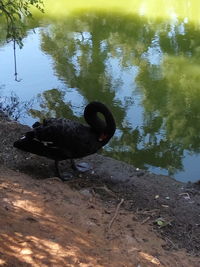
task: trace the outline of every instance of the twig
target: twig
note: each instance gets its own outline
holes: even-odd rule
[[[91,202],[94,202],[92,203],[96,204],[96,194],[93,188],[91,191],[92,195]]]
[[[191,199],[189,194],[186,192],[184,193],[180,193],[179,196],[184,196],[184,199],[188,200]]]
[[[160,210],[158,209],[147,210],[145,211],[146,210],[139,211],[137,208],[136,213],[136,214],[143,215],[149,215],[153,216],[155,214]]]
[[[165,241],[167,241],[174,247],[172,248],[176,248],[178,247],[174,244],[172,240],[171,240],[167,237],[165,237]]]
[[[150,216],[149,216],[141,222],[141,224],[145,224],[150,218]]]
[[[15,74],[14,72],[15,77],[15,81],[20,82],[21,80],[22,79],[18,79],[17,67],[17,63],[16,50],[16,41],[14,38],[13,44],[14,58],[14,64]]]
[[[107,193],[114,197],[116,197],[116,194],[105,185],[104,184],[103,188]]]
[[[112,225],[118,214],[120,206],[121,206],[124,201],[124,199],[121,199],[120,203],[118,204],[116,209],[115,212],[115,213],[113,217],[109,223],[108,228],[109,230],[112,226]]]
[[[97,189],[101,189],[105,190],[108,194],[116,198],[116,194],[105,185],[104,186],[96,187],[94,188]]]
[[[45,182],[48,181],[46,182],[51,181],[57,181],[62,182],[62,180],[58,177],[50,177],[43,180]]]
[[[179,196],[185,195],[189,197],[189,193],[185,192],[184,193],[180,193]]]

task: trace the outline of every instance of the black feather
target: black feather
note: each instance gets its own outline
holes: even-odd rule
[[[29,152],[58,161],[62,160],[80,158],[95,153],[110,140],[114,133],[116,128],[115,121],[109,109],[103,104],[99,102],[92,102],[86,106],[84,113],[84,117],[88,125],[85,125],[78,122],[62,118],[57,118],[45,119],[42,123],[36,122],[33,126],[33,130],[25,133],[25,136],[15,142],[13,147]],[[105,121],[100,119],[97,114],[98,112],[104,114]]]

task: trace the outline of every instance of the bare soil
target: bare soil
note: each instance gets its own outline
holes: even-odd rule
[[[190,183],[186,184],[178,182],[169,177],[156,175],[143,170],[139,170],[127,164],[99,155],[93,155],[83,160],[94,166],[92,170],[84,174],[72,172],[73,178],[63,183],[54,174],[54,166],[52,161],[27,153],[22,152],[12,147],[13,142],[29,129],[28,126],[24,126],[14,122],[1,119],[0,124],[0,239],[0,266],[16,267],[21,266],[103,266],[107,267],[134,266],[138,267],[155,266],[200,266],[200,196],[199,185]],[[62,168],[69,170],[68,162],[63,162]]]

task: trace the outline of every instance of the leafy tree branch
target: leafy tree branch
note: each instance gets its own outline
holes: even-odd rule
[[[7,25],[6,33],[7,31],[6,37],[7,41],[16,41],[19,46],[22,47],[22,40],[24,29],[25,27],[23,22],[26,17],[31,17],[32,15],[31,10],[30,12],[31,7],[35,7],[42,12],[44,12],[42,0],[14,0],[16,1],[10,0],[0,0],[0,18],[3,17],[6,21],[6,27]]]

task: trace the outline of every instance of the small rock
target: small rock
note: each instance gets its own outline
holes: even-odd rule
[[[144,172],[139,172],[138,174],[137,172],[137,177],[143,176],[144,174]]]
[[[91,196],[92,198],[92,192],[91,194],[90,189],[81,189],[79,192],[86,197],[90,198]]]
[[[162,204],[164,205],[160,205],[165,208],[170,208],[168,207],[170,206],[166,205]]]

